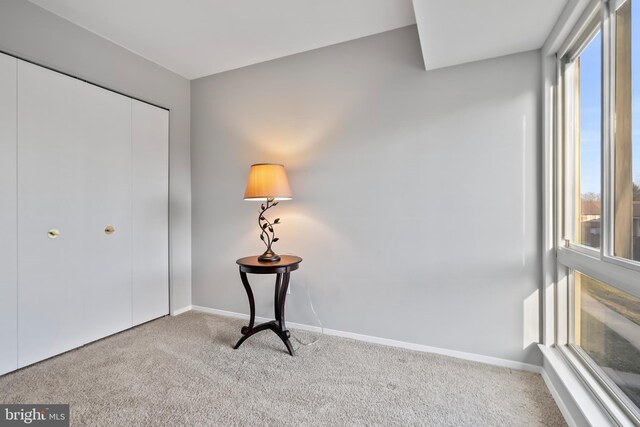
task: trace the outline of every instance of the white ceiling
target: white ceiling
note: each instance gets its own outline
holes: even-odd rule
[[[28,0],[125,48],[189,79],[197,78],[386,31],[417,23],[426,69],[432,69],[534,49],[541,47],[568,0],[412,0],[373,0],[85,0]]]
[[[415,23],[411,0],[107,0],[29,0],[34,3],[127,49],[187,78],[192,79],[338,43],[410,25]]]
[[[456,0],[452,1],[434,0],[413,0],[426,70],[429,70],[541,48],[556,22],[568,0]]]

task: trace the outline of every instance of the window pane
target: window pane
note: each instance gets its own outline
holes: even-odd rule
[[[575,272],[574,277],[575,291],[574,304],[575,302],[574,343],[585,351],[588,355],[636,406],[640,408],[640,299],[625,293],[579,272]]]
[[[614,208],[614,255],[621,257],[640,261],[640,32],[637,28],[640,24],[640,7],[629,0],[616,11],[615,87],[615,112],[616,118],[615,129]]]
[[[576,169],[577,175],[575,180],[576,194],[576,228],[575,233],[577,242],[590,247],[599,248],[601,243],[601,171],[601,120],[602,114],[601,91],[601,35],[599,33],[587,46],[576,61],[576,117],[575,144],[577,165]]]

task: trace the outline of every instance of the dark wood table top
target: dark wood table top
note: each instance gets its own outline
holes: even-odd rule
[[[289,272],[298,269],[298,265],[303,261],[301,257],[289,255],[280,255],[281,259],[279,261],[271,262],[264,262],[258,261],[258,255],[254,256],[246,257],[237,260],[236,262],[244,272],[256,274],[268,274]]]

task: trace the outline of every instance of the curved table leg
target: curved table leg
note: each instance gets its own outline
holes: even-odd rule
[[[247,276],[245,272],[240,271],[241,279],[247,294],[249,300],[250,310],[250,321],[248,326],[243,326],[241,329],[241,334],[245,335],[252,330],[254,325],[255,319],[255,303],[254,298]],[[235,348],[241,344],[238,343]]]
[[[271,321],[273,322],[269,322],[269,327],[283,342],[287,348],[288,351],[291,356],[294,356],[295,352],[291,343],[289,339],[290,335],[289,330],[281,331],[279,325],[276,321]]]
[[[276,320],[264,323],[254,327],[255,317],[255,303],[254,298],[247,276],[245,272],[240,271],[240,275],[249,300],[250,310],[250,318],[249,325],[241,327],[241,332],[243,335],[233,348],[237,350],[243,342],[251,336],[263,330],[270,329],[279,336],[287,348],[290,355],[294,356],[294,350],[290,340],[290,332],[286,329],[285,320],[285,308],[286,296],[290,278],[290,272],[278,273],[276,279],[274,297],[274,309]]]
[[[282,340],[286,346],[290,354],[290,355],[294,356],[294,352],[293,348],[289,339],[291,333],[286,329],[285,320],[285,306],[287,291],[289,284],[290,277],[290,273],[283,273],[281,285],[279,291],[279,297],[276,303],[280,307],[276,312],[276,319],[278,323],[278,331],[276,332]]]
[[[282,278],[283,274],[277,272],[275,285],[274,302],[274,310],[275,318],[277,321],[280,317],[280,307],[279,303],[280,297],[280,291],[282,284]]]
[[[250,330],[240,338],[240,339],[233,348],[238,349],[241,344],[247,339],[254,334],[264,330],[269,329],[273,330],[276,326],[276,322],[275,321],[271,321],[259,325],[256,327]]]
[[[290,277],[290,273],[283,273],[283,279],[279,291],[279,295],[277,295],[276,303],[277,309],[275,310],[276,318],[278,322],[281,331],[286,331],[285,320],[285,304],[286,298]]]

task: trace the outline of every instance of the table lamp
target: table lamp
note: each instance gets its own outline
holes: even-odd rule
[[[280,218],[277,218],[272,222],[267,219],[265,215],[267,210],[277,205],[279,200],[289,200],[292,198],[290,189],[284,166],[280,164],[261,163],[251,165],[244,196],[244,200],[262,201],[267,203],[261,204],[258,220],[261,233],[260,238],[266,246],[266,251],[258,257],[258,260],[264,262],[274,262],[280,260],[280,256],[273,252],[271,248],[272,244],[279,240],[275,235],[274,226],[280,224]]]

